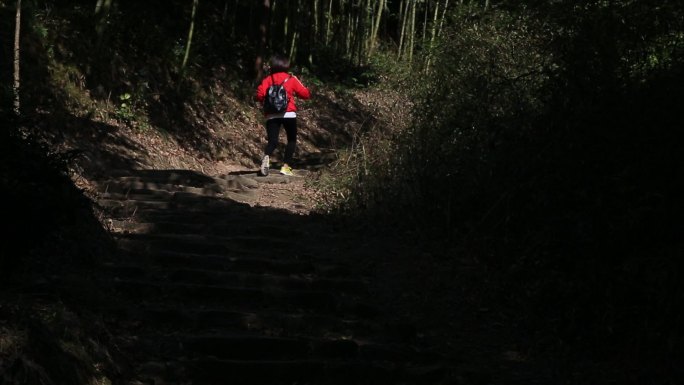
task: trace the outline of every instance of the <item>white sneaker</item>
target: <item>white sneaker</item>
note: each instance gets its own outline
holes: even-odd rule
[[[262,160],[260,169],[261,175],[266,176],[269,174],[270,165],[269,156],[265,154]]]

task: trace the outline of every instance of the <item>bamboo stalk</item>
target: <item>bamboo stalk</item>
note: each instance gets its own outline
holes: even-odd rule
[[[20,116],[21,109],[20,96],[20,53],[21,9],[22,7],[21,0],[17,0],[16,6],[15,25],[14,48],[14,72],[13,77],[14,107],[14,111],[15,115]]]
[[[193,0],[193,4],[192,9],[190,26],[187,39],[186,47],[181,67],[182,70],[185,69],[188,60],[191,47],[194,30],[196,11],[198,6],[199,0]]]

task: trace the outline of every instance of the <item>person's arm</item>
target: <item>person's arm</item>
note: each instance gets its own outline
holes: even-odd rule
[[[264,101],[266,93],[268,87],[267,85],[267,81],[268,77],[267,77],[262,80],[262,81],[257,88],[255,98],[257,102],[261,103]]]
[[[302,99],[308,99],[311,97],[309,89],[303,85],[299,79],[295,76],[292,76],[293,80],[295,80],[293,90],[296,96]]]

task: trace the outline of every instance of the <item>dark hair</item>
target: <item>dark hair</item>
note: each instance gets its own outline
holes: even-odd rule
[[[289,59],[285,56],[280,54],[276,54],[271,57],[270,62],[270,72],[271,74],[279,72],[287,72],[290,67],[290,63]]]

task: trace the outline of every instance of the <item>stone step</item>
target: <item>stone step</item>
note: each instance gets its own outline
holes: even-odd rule
[[[238,184],[216,183],[212,183],[202,186],[193,186],[173,184],[155,183],[135,179],[133,180],[113,181],[98,184],[96,189],[102,198],[111,199],[135,199],[134,196],[140,196],[148,198],[152,196],[170,199],[175,193],[185,192],[200,196],[214,197],[227,191],[242,193],[252,192],[254,187]]]
[[[222,204],[207,210],[199,210],[195,209],[191,211],[192,215],[188,215],[188,210],[176,208],[162,211],[151,211],[144,217],[147,221],[155,223],[160,222],[179,222],[191,224],[239,224],[246,227],[265,225],[276,227],[294,229],[301,227],[318,228],[323,218],[318,215],[301,215],[295,216],[288,212],[267,207],[252,207],[246,204],[232,201],[226,199],[218,198],[214,200]]]
[[[255,190],[247,189],[223,189],[219,187],[199,188],[195,187],[164,185],[157,188],[137,188],[125,186],[107,186],[106,191],[99,192],[98,201],[173,201],[179,204],[189,203],[198,204],[204,204],[211,203],[215,205],[224,206],[224,202],[220,202],[226,197],[231,198],[235,196],[249,197],[255,195]]]
[[[300,254],[303,248],[299,242],[284,239],[258,235],[228,235],[220,236],[208,234],[120,234],[115,237],[121,249],[128,251],[142,251],[150,253],[162,251],[189,252],[193,253],[234,255],[245,250],[257,251],[262,250],[264,254],[276,254],[272,251],[288,254]]]
[[[134,300],[141,306],[146,303],[163,304],[177,303],[180,307],[188,304],[223,305],[228,309],[253,310],[273,309],[330,314],[350,314],[371,317],[377,315],[376,309],[370,306],[342,293],[335,293],[327,291],[299,290],[259,289],[236,287],[221,285],[199,285],[170,283],[162,284],[144,281],[119,279],[101,283],[113,288],[117,293],[130,301]]]
[[[443,367],[438,364],[426,365],[399,365],[386,362],[372,362],[361,360],[327,360],[321,359],[299,360],[256,360],[252,361],[203,358],[161,362],[151,362],[141,365],[139,370],[141,377],[153,383],[165,383],[166,378],[183,384],[185,380],[197,385],[224,384],[265,385],[291,385],[295,384],[308,385],[390,385],[439,384],[445,373]]]
[[[116,215],[132,215],[140,211],[140,212],[151,209],[156,210],[163,210],[171,208],[174,204],[173,202],[162,200],[117,200],[101,199],[97,201],[101,208]]]
[[[244,193],[223,192],[219,196],[210,198],[192,193],[182,192],[175,192],[172,199],[156,199],[148,197],[139,196],[137,200],[130,199],[126,200],[114,199],[98,199],[98,204],[106,210],[109,216],[115,219],[136,218],[144,218],[158,212],[175,212],[184,213],[186,216],[204,212],[222,212],[233,209],[237,203],[247,205],[247,203],[239,203],[253,200],[257,197],[252,192]]]
[[[214,208],[202,211],[195,208],[192,212],[171,205],[163,210],[147,210],[138,208],[135,216],[123,216],[109,220],[117,232],[138,233],[182,234],[186,232],[201,234],[249,234],[280,238],[285,237],[302,241],[311,246],[313,240],[330,248],[338,244],[352,244],[357,241],[358,236],[342,233],[334,229],[334,224],[318,218],[314,215],[303,215],[295,216],[291,214],[258,207],[234,207],[223,209]],[[133,210],[133,204],[129,210]]]
[[[181,218],[176,218],[176,221],[139,222],[135,222],[128,220],[112,220],[110,223],[116,233],[131,234],[155,234],[168,236],[179,234],[235,235],[265,236],[270,238],[296,240],[309,239],[313,236],[317,237],[319,242],[321,237],[325,237],[325,239],[336,238],[335,234],[313,234],[309,231],[302,229],[295,229],[284,226],[277,226],[270,224],[252,223],[246,227],[244,221],[233,218],[224,219],[220,222],[216,221],[197,223],[189,223]]]
[[[371,362],[416,363],[425,363],[433,361],[437,358],[434,354],[422,353],[407,345],[386,344],[343,338],[322,338],[274,336],[249,333],[235,333],[189,334],[175,332],[171,334],[143,334],[119,343],[122,348],[134,350],[147,356],[168,360],[173,360],[179,357],[211,357],[232,360],[267,360],[328,359],[362,360]]]
[[[139,222],[128,220],[113,220],[109,222],[111,231],[115,237],[123,239],[134,239],[142,237],[157,237],[161,239],[194,237],[202,241],[204,236],[213,239],[232,239],[237,238],[253,240],[253,246],[248,250],[262,249],[272,243],[276,243],[275,247],[282,245],[286,245],[300,249],[317,250],[317,254],[331,255],[356,242],[351,236],[342,237],[337,233],[326,231],[325,226],[293,226],[289,224],[279,225],[252,219],[247,220],[245,215],[240,220],[228,214],[219,219],[195,223],[185,221],[181,218],[175,218],[175,221],[151,221]],[[167,217],[163,219],[174,219]]]
[[[177,306],[171,305],[164,307],[129,306],[107,307],[102,310],[142,332],[149,331],[195,332],[216,330],[265,333],[270,335],[291,337],[312,336],[332,338],[355,338],[372,339],[380,342],[395,341],[409,341],[415,339],[415,329],[409,325],[381,323],[348,315],[342,317],[331,315],[311,313],[289,313],[273,311],[248,312],[229,310],[223,307]]]
[[[143,266],[141,265],[104,263],[103,268],[111,272],[113,276],[121,279],[144,278],[149,282],[168,280],[178,283],[219,285],[224,284],[230,284],[242,287],[257,288],[271,288],[293,290],[336,290],[359,294],[366,293],[366,282],[359,279],[322,278],[311,274],[301,275],[278,275],[266,272],[261,273],[237,272],[227,272],[197,268],[170,268]]]
[[[153,201],[161,201],[165,200],[169,201],[173,199],[174,193],[175,192],[162,189],[134,189],[123,189],[119,191],[114,190],[114,191],[107,190],[99,193],[98,200],[103,201],[124,201],[128,200]]]
[[[225,334],[207,335],[175,335],[148,335],[138,336],[131,342],[131,346],[120,344],[123,348],[131,349],[150,357],[155,356],[159,359],[172,360],[182,357],[199,358],[210,357],[239,360],[275,360],[304,359],[309,357],[310,353],[308,343],[305,339],[251,335],[229,335]]]
[[[153,254],[131,252],[121,255],[111,263],[129,265],[140,265],[144,268],[164,267],[169,268],[180,268],[196,266],[200,266],[204,269],[227,272],[238,272],[269,273],[282,275],[303,274],[310,274],[317,273],[311,258],[304,258],[288,257],[276,258],[262,255],[262,252],[241,251],[234,256],[229,256],[213,254],[201,254],[171,251],[158,251]],[[134,267],[130,272],[135,275]]]
[[[167,184],[174,185],[198,187],[218,184],[225,188],[256,188],[258,185],[258,181],[246,175],[232,175],[228,174],[217,176],[210,176],[187,170],[135,170],[133,171],[127,170],[119,172],[110,172],[110,177],[99,181],[100,185],[144,183],[148,185],[162,185]]]
[[[157,183],[170,183],[196,186],[211,183],[216,179],[193,170],[177,169],[140,169],[138,170],[122,169],[120,170],[110,170],[108,173],[109,178],[104,180],[115,181],[138,180]]]
[[[296,265],[300,268],[304,268],[304,264],[309,264],[308,272],[314,272],[313,264],[316,263],[315,272],[322,277],[332,278],[350,276],[354,272],[349,262],[341,262],[330,256],[322,255],[323,251],[318,251],[315,255],[287,240],[282,240],[252,236],[217,237],[200,235],[166,236],[154,235],[125,235],[117,239],[119,248],[127,253],[127,261],[143,261],[163,264],[180,262],[184,266],[200,266],[210,269],[223,265],[226,272],[240,264],[243,268],[250,264],[264,268],[268,266],[279,268],[292,267]]]

